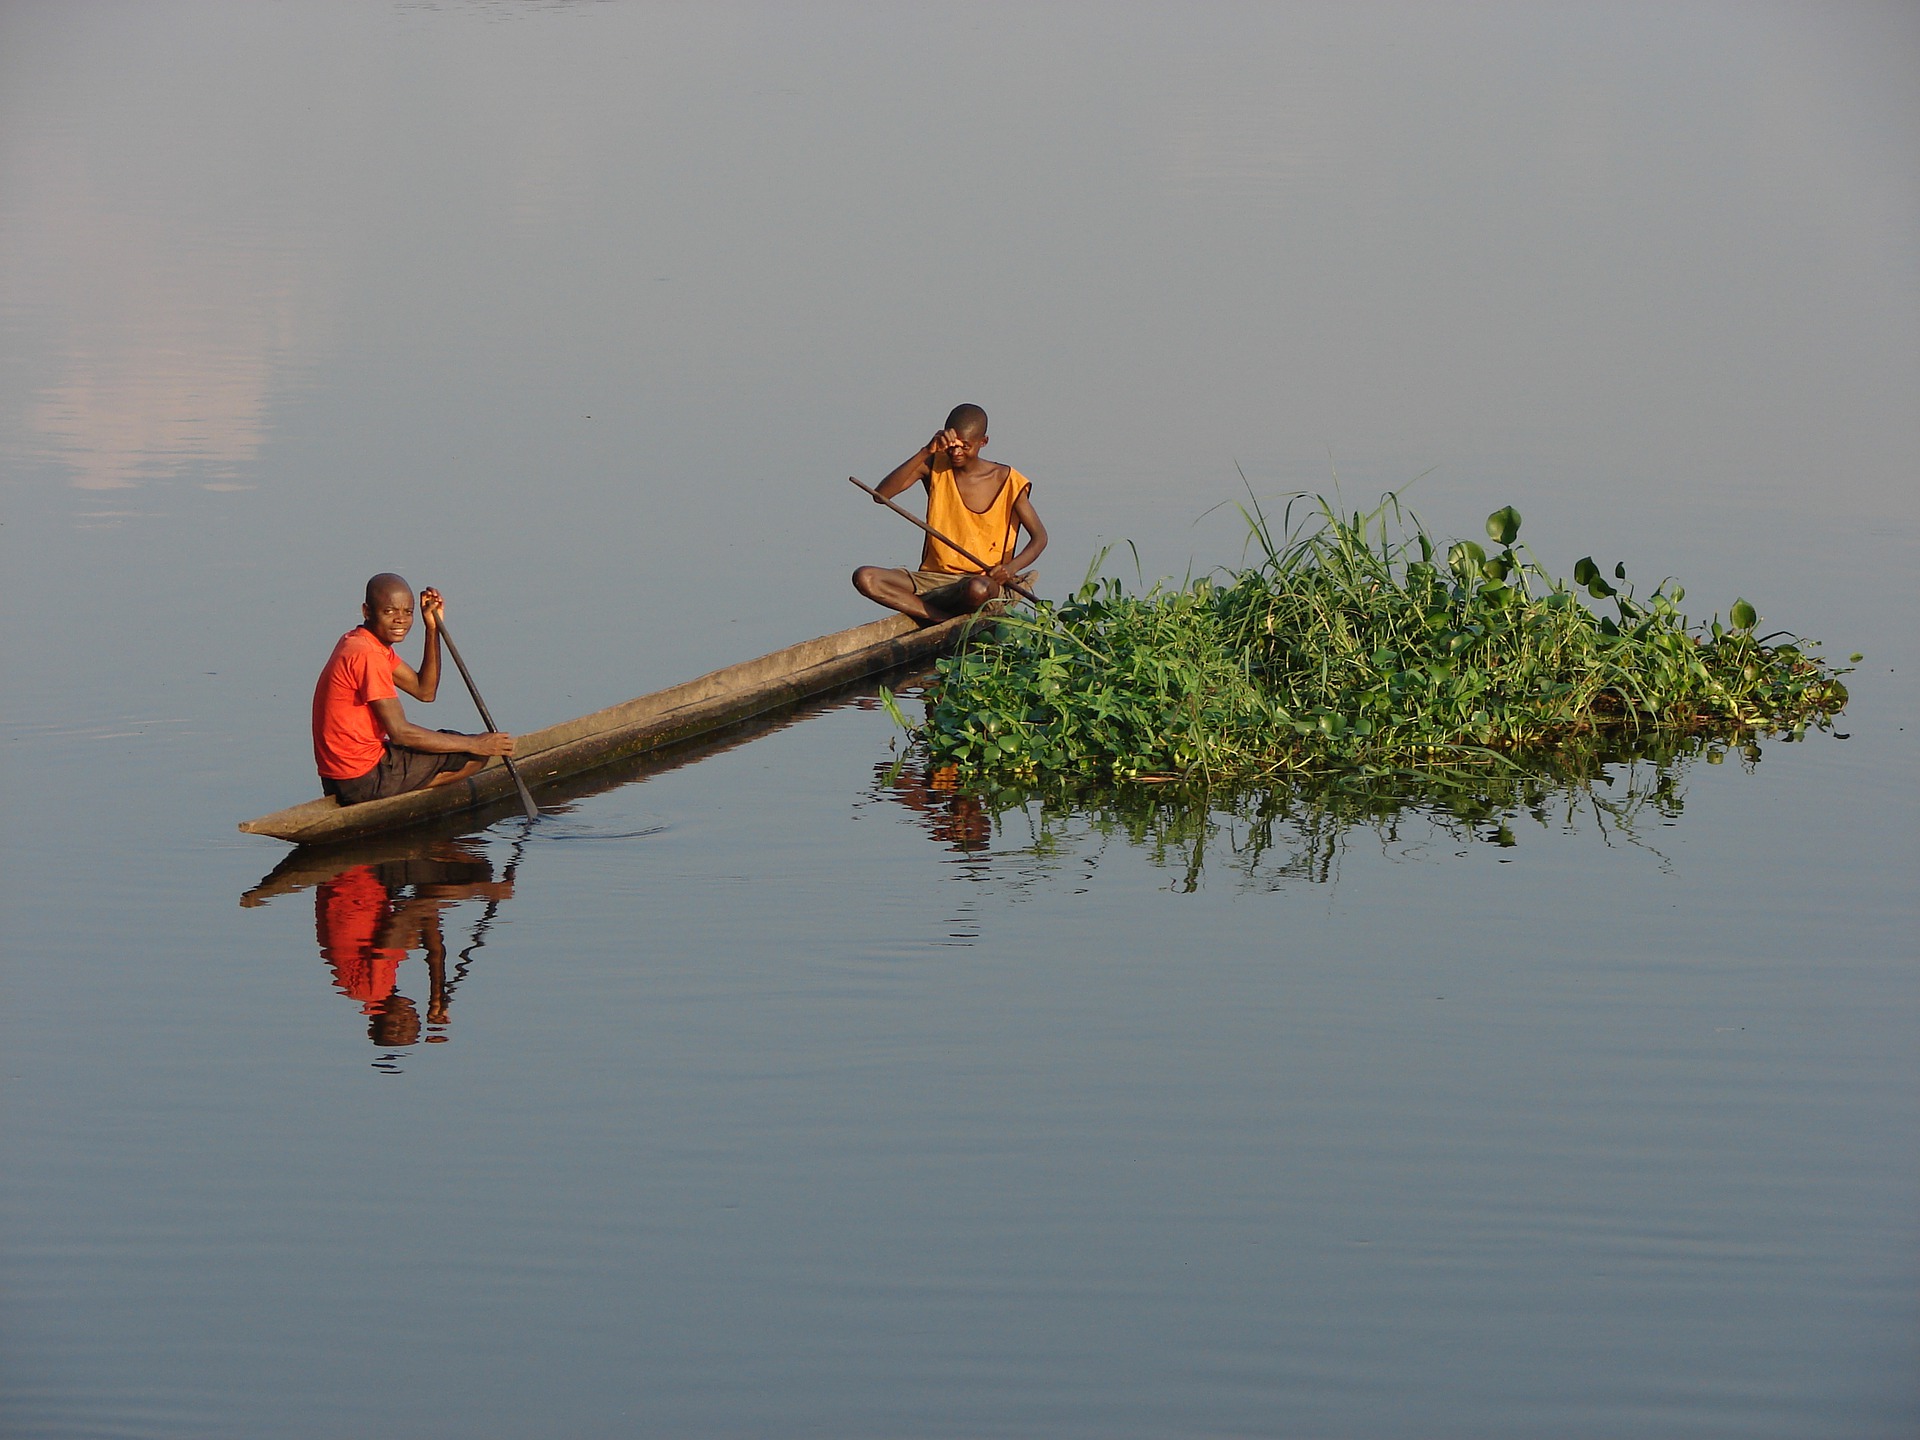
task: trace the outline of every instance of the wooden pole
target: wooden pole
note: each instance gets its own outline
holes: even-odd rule
[[[863,491],[972,563],[980,567],[982,573],[991,568],[988,564],[933,528],[908,511],[882,496],[874,489],[865,485],[856,478],[849,476],[850,482]],[[1003,586],[1037,606],[1040,602],[1036,594],[1010,580]]]
[[[491,733],[498,730],[457,647],[442,621],[439,626],[440,636],[461,674],[484,723]],[[540,812],[511,757],[503,756],[504,764],[515,785],[527,819],[533,821],[539,818]]]

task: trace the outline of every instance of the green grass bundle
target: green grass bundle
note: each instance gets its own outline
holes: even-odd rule
[[[1391,494],[1370,514],[1339,515],[1323,500],[1296,530],[1290,503],[1278,540],[1258,505],[1244,513],[1264,563],[1236,573],[1128,595],[1119,580],[1092,575],[1068,603],[1003,621],[998,644],[971,647],[940,664],[917,735],[932,759],[981,777],[1222,780],[1342,770],[1375,773],[1547,751],[1584,737],[1652,732],[1686,735],[1800,734],[1828,723],[1848,698],[1838,676],[1806,643],[1782,632],[1756,638],[1754,607],[1739,599],[1726,617],[1693,627],[1678,607],[1685,591],[1667,581],[1640,599],[1617,564],[1608,580],[1589,557],[1577,563],[1572,581],[1552,578],[1517,541],[1521,518],[1510,506],[1487,518],[1491,547],[1461,541],[1443,554]],[[1611,603],[1613,615],[1597,614],[1581,597]]]

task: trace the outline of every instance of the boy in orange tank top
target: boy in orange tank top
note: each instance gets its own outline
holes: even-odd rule
[[[853,587],[868,598],[929,625],[975,610],[1004,594],[1003,586],[1019,577],[1045,549],[1048,535],[1031,502],[1031,481],[1012,467],[987,461],[980,456],[988,441],[986,411],[975,405],[960,405],[951,412],[943,429],[923,448],[888,474],[875,489],[876,504],[920,483],[928,492],[928,524],[989,565],[985,572],[951,548],[928,536],[919,569],[861,566],[852,576]],[[1027,541],[1016,553],[1015,546],[1023,530]]]

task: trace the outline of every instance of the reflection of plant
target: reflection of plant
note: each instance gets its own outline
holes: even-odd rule
[[[1730,751],[1723,742],[1705,737],[1655,735],[1633,744],[1607,744],[1593,735],[1562,747],[1532,770],[1505,763],[1433,765],[1416,770],[1296,774],[1248,787],[1230,788],[1183,782],[1077,784],[1058,777],[1000,785],[961,785],[950,767],[932,773],[932,787],[975,816],[990,817],[1002,855],[1024,855],[1048,864],[1105,841],[1120,840],[1145,851],[1154,865],[1183,872],[1177,889],[1196,889],[1208,868],[1225,869],[1250,888],[1272,889],[1291,883],[1327,883],[1353,839],[1370,834],[1382,848],[1416,847],[1437,837],[1450,846],[1473,843],[1515,847],[1526,825],[1591,831],[1606,845],[1622,842],[1649,849],[1639,829],[1647,814],[1668,822],[1683,812],[1682,776],[1699,758],[1718,765]],[[876,768],[879,792],[922,811],[929,781],[911,765]],[[1750,767],[1760,756],[1752,741],[1731,751]],[[1025,842],[1006,838],[1024,825]]]
[[[1390,493],[1371,514],[1338,515],[1320,498],[1316,523],[1293,526],[1291,501],[1278,540],[1258,503],[1242,511],[1265,562],[1245,571],[1128,596],[1118,580],[1090,578],[1067,604],[1001,623],[1000,640],[941,662],[918,735],[934,758],[976,775],[1031,783],[1047,776],[1205,781],[1339,772],[1391,790],[1433,770],[1476,760],[1536,768],[1546,756],[1600,736],[1799,734],[1826,723],[1847,701],[1840,675],[1785,632],[1755,638],[1756,612],[1744,599],[1704,627],[1692,627],[1677,607],[1685,591],[1664,581],[1644,599],[1604,578],[1590,557],[1576,564],[1571,586],[1515,548],[1522,518],[1509,506],[1487,517],[1493,555],[1473,540],[1453,544],[1439,560],[1435,544]],[[1616,615],[1598,616],[1575,592],[1612,602]]]

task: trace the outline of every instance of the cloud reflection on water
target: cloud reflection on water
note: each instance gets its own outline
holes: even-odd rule
[[[73,487],[89,491],[125,490],[158,480],[190,476],[212,491],[252,489],[253,468],[271,432],[271,404],[295,361],[318,341],[327,308],[295,237],[224,244],[212,235],[188,236],[164,217],[113,203],[91,182],[85,156],[43,143],[7,167],[30,192],[14,198],[36,221],[26,233],[39,255],[16,259],[17,274],[34,276],[34,293],[24,307],[43,332],[48,376],[32,393],[25,422],[40,459],[64,471]]]

